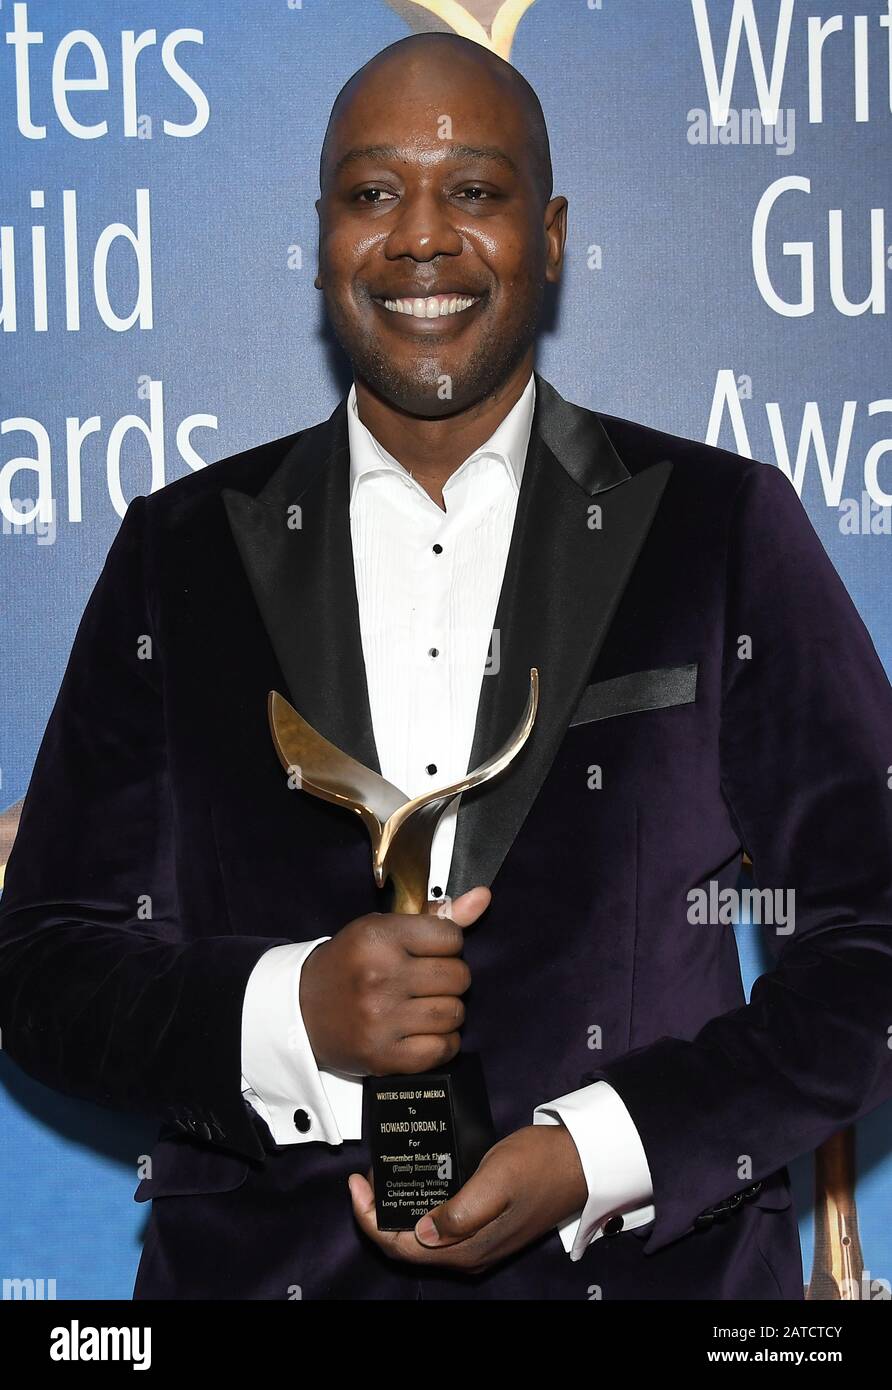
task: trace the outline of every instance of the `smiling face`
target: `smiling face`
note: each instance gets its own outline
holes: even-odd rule
[[[563,247],[565,199],[549,200],[547,154],[513,68],[465,41],[418,44],[406,40],[365,67],[339,99],[324,143],[321,170],[319,278],[331,324],[357,375],[379,397],[409,414],[435,418],[466,409],[497,390],[532,352],[547,279],[558,278]]]

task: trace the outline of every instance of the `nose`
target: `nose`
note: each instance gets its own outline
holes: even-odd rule
[[[440,255],[456,256],[461,254],[463,247],[462,237],[453,224],[448,206],[431,190],[417,190],[411,193],[407,190],[402,197],[396,217],[383,249],[387,259],[393,260],[406,256],[420,262],[429,261]]]

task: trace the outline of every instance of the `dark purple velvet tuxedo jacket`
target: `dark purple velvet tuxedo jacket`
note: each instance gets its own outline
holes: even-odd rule
[[[892,693],[870,639],[785,476],[774,468],[568,404],[542,377],[498,616],[501,669],[483,680],[471,766],[491,755],[520,717],[533,664],[542,676],[539,720],[511,771],[463,798],[448,893],[491,883],[494,901],[465,944],[473,978],[463,1045],[482,1054],[499,1133],[529,1124],[535,1105],[604,1077],[619,1091],[639,1129],[653,1176],[656,1221],[598,1240],[573,1264],[554,1233],[478,1279],[390,1262],[356,1233],[345,1178],[369,1166],[365,1142],[278,1147],[240,1094],[240,1021],[245,982],[261,954],[276,944],[326,935],[385,902],[372,885],[368,837],[357,817],[288,787],[268,733],[266,695],[277,688],[325,735],[377,770],[359,631],[349,525],[346,401],[319,426],[220,462],[131,504],[83,618],[27,797],[0,910],[0,1021],[5,1049],[30,1073],[62,1091],[157,1115],[162,1124],[152,1172],[135,1197],[153,1202],[136,1297],[360,1299],[802,1298],[798,1236],[785,1164],[892,1095],[892,881],[890,877]],[[766,932],[775,962],[745,1005],[732,926],[688,921],[690,890],[734,887],[745,848],[760,888],[795,889],[795,932]]]

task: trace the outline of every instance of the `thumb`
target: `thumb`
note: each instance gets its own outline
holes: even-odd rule
[[[448,898],[430,903],[430,909],[433,915],[450,919],[461,927],[468,927],[477,921],[490,904],[492,896],[490,889],[482,885],[473,888],[454,899]]]
[[[508,1207],[508,1201],[493,1178],[493,1171],[487,1172],[482,1165],[455,1196],[422,1217],[415,1226],[415,1234],[420,1244],[429,1248],[450,1246],[469,1239],[495,1220]]]

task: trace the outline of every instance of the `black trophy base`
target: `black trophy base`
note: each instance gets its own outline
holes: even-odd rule
[[[436,1072],[364,1078],[373,1164],[377,1225],[381,1231],[404,1231],[413,1229],[420,1217],[455,1194],[475,1170],[484,1154],[496,1141],[481,1062],[477,1054],[460,1053]]]

